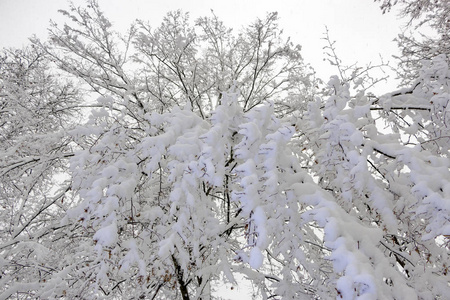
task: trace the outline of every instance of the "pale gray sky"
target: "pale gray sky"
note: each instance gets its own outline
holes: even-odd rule
[[[379,61],[379,54],[388,59],[398,51],[393,39],[401,32],[401,26],[403,21],[399,21],[395,13],[383,15],[378,7],[379,3],[375,3],[371,0],[272,0],[268,1],[242,0],[213,1],[203,0],[165,0],[161,1],[135,0],[99,0],[100,5],[116,26],[123,30],[135,19],[149,20],[155,27],[159,24],[166,12],[170,10],[181,9],[190,12],[193,19],[197,17],[210,14],[211,9],[228,25],[238,28],[251,22],[257,17],[264,17],[267,12],[278,11],[280,18],[280,25],[293,42],[302,45],[304,59],[313,66],[321,77],[326,79],[335,71],[329,67],[328,63],[323,62],[323,48],[325,44],[322,39],[326,25],[333,40],[337,41],[336,46],[340,57],[344,62],[349,64],[357,62],[361,64]],[[67,8],[69,2],[62,0],[0,0],[0,48],[7,47],[20,47],[27,43],[27,38],[34,34],[41,38],[46,38],[46,29],[51,19],[61,23],[64,19],[56,11],[61,8]],[[76,4],[83,5],[85,0],[74,0]]]

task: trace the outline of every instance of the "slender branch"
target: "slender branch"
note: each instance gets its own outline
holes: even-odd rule
[[[408,259],[398,252],[392,249],[386,245],[382,242],[380,240],[380,244],[393,253],[397,256],[401,257],[402,258],[414,267],[416,266]]]
[[[396,107],[392,107],[388,110],[422,110],[431,111],[431,108],[428,106],[394,106]],[[370,110],[386,110],[385,108],[381,107],[371,107]]]
[[[31,223],[32,221],[42,213],[49,207],[54,204],[57,200],[61,199],[71,188],[71,185],[69,185],[65,190],[55,197],[55,199],[45,206],[40,209],[34,216],[30,218],[28,222],[16,233],[14,234],[13,239],[17,238]]]

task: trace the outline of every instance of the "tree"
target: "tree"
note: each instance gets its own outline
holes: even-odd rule
[[[81,79],[100,94],[110,93],[130,102],[145,113],[154,109],[164,112],[175,106],[183,107],[187,102],[204,117],[217,103],[222,92],[227,91],[234,83],[238,82],[245,109],[248,110],[270,98],[283,110],[293,110],[293,96],[311,97],[311,87],[314,83],[313,72],[303,61],[300,54],[300,46],[282,38],[282,32],[277,26],[277,13],[268,14],[265,19],[259,19],[237,35],[233,34],[216,16],[199,18],[193,27],[189,22],[189,15],[180,11],[168,13],[159,28],[153,29],[143,21],[138,21],[130,27],[127,35],[123,36],[114,31],[110,23],[95,3],[90,3],[87,8],[71,7],[71,11],[62,11],[72,22],[74,26],[66,25],[62,29],[55,23],[50,30],[51,47],[40,45],[50,53],[61,68]]]
[[[69,119],[74,121],[78,114],[81,95],[70,81],[60,79],[51,71],[49,58],[37,47],[29,47],[22,50],[3,50],[0,54],[0,199],[0,235],[2,260],[1,269],[2,290],[15,292],[14,281],[25,282],[31,278],[40,280],[47,273],[51,273],[57,261],[49,260],[50,256],[44,255],[45,250],[53,249],[51,242],[57,243],[58,237],[53,231],[60,226],[59,221],[64,215],[71,200],[69,191],[71,186],[70,181],[55,180],[55,174],[68,172],[68,159],[73,156],[71,138],[67,131],[70,125]]]
[[[378,97],[367,91],[366,73],[340,67],[340,77],[332,76],[321,92],[315,88],[317,83],[302,61],[298,50],[282,38],[274,13],[253,23],[236,36],[215,17],[198,19],[195,26],[190,26],[186,14],[171,12],[155,31],[140,21],[125,38],[117,34],[94,1],[86,8],[72,7],[71,12],[64,12],[76,25],[60,28],[55,23],[50,34],[51,44],[34,43],[62,69],[81,80],[101,96],[93,103],[79,103],[77,107],[90,106],[89,118],[68,130],[70,153],[67,174],[71,186],[62,193],[74,202],[44,209],[51,223],[36,223],[36,231],[21,232],[16,238],[3,234],[0,248],[3,259],[1,298],[164,299],[218,299],[215,289],[221,281],[237,284],[238,274],[252,281],[261,299],[444,299],[449,290],[449,153],[447,104],[449,100],[448,58],[443,54],[424,64],[415,82],[409,87]],[[339,63],[331,43],[328,48],[332,60]],[[39,257],[30,255],[29,244],[38,249]],[[15,211],[7,206],[5,214]],[[20,261],[13,256],[22,252]],[[47,153],[43,147],[40,157]]]
[[[374,0],[382,3],[380,7],[384,13],[389,12],[394,6],[398,5],[401,17],[410,19],[406,27],[414,27],[415,32],[410,34],[404,33],[399,35],[397,42],[402,54],[401,56],[397,57],[401,71],[400,75],[404,83],[411,84],[418,76],[417,72],[420,68],[422,60],[430,60],[440,54],[450,53],[450,38],[449,34],[450,26],[450,2],[447,0],[439,0],[435,1],[425,0],[402,0],[398,1],[384,0]],[[434,32],[432,35],[428,34],[424,34],[419,31],[423,27],[431,28]]]

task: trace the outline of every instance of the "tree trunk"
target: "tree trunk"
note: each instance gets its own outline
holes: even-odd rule
[[[177,279],[182,297],[183,300],[190,300],[189,295],[187,287],[187,284],[184,282],[183,277],[183,271],[182,271],[180,266],[173,255],[172,254],[172,258],[174,265],[176,273]]]

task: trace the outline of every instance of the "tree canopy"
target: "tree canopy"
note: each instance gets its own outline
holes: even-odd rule
[[[343,66],[328,38],[327,57],[337,66],[339,75],[324,81],[315,78],[314,70],[302,60],[301,49],[282,34],[276,13],[270,13],[236,32],[227,26],[214,14],[191,21],[189,14],[180,11],[170,12],[156,29],[143,21],[135,21],[125,35],[117,32],[94,0],[83,7],[71,6],[64,26],[52,23],[48,42],[34,39],[31,47],[21,50],[2,50],[0,58],[0,299],[221,299],[218,289],[224,281],[237,286],[244,279],[254,285],[256,299],[445,299],[450,290],[449,259],[450,235],[450,132],[449,125],[450,77],[448,53],[442,52],[411,66],[415,72],[403,74],[406,83],[401,89],[377,96],[369,89],[378,81],[370,76],[370,69]],[[384,1],[383,6],[388,9],[392,2]]]
[[[400,70],[399,74],[404,84],[410,84],[417,78],[419,70],[423,60],[430,60],[440,54],[446,54],[450,53],[450,1],[446,0],[436,0],[432,1],[428,0],[375,0],[375,2],[381,2],[381,8],[384,13],[389,12],[393,7],[397,7],[401,16],[408,20],[404,33],[400,34],[397,39],[398,46],[401,51],[401,56],[397,57],[398,63]],[[421,28],[428,28],[432,30],[433,35],[421,33]],[[408,29],[413,29],[413,33],[408,32]]]

